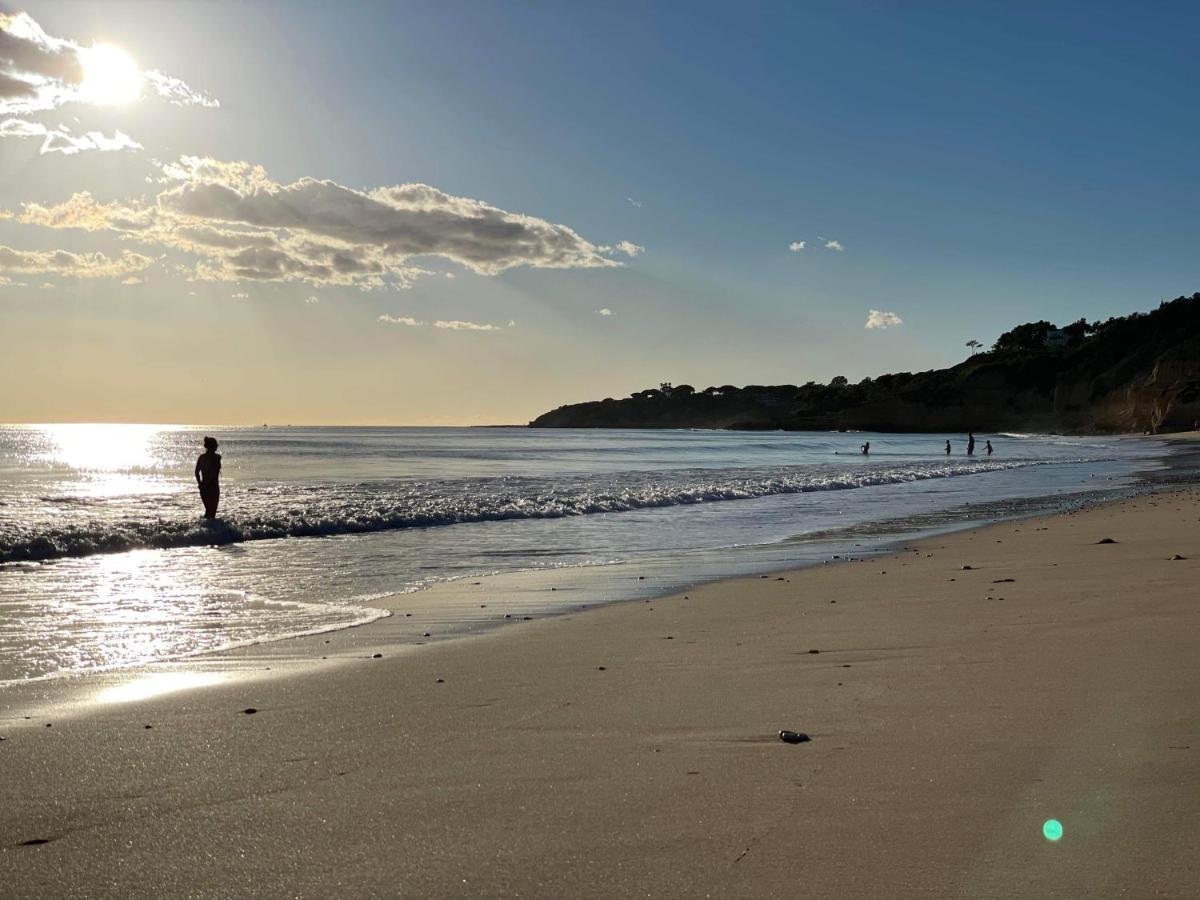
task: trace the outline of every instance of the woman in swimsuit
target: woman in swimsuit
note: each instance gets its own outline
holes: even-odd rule
[[[219,476],[221,467],[221,455],[215,452],[219,444],[215,438],[206,436],[203,442],[206,451],[198,458],[195,469],[195,475],[205,510],[205,518],[211,520],[215,518],[220,496]]]

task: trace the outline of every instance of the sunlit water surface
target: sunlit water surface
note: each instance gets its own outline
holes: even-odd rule
[[[997,455],[966,458],[962,436],[681,431],[548,431],[519,429],[288,428],[237,429],[124,425],[0,426],[0,682],[125,665],[363,623],[384,614],[370,604],[380,597],[466,576],[558,567],[586,567],[571,602],[624,599],[648,590],[644,583],[587,578],[623,561],[704,578],[813,560],[851,533],[858,544],[877,531],[1013,513],[1030,497],[1063,497],[1126,485],[1135,471],[1154,465],[1155,448],[1120,439],[979,435],[978,454],[990,436]],[[224,456],[219,520],[204,522],[192,472],[204,433],[218,437]],[[857,453],[864,439],[872,443],[869,458]],[[952,457],[942,451],[946,438],[955,442]]]

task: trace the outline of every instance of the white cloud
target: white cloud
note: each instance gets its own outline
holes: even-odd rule
[[[845,248],[839,240],[833,239],[826,239],[822,237],[818,239],[823,241],[826,249],[832,250],[838,252],[843,252]]]
[[[612,310],[608,308],[600,308],[595,311],[596,315],[603,317],[609,317],[613,316]]]
[[[99,252],[77,254],[62,250],[34,251],[23,251],[0,245],[0,276],[10,273],[49,274],[82,278],[113,278],[124,277],[147,268],[152,262],[151,258],[126,250],[118,257],[111,257]]]
[[[129,276],[121,281],[121,284],[129,286],[145,283],[145,279],[135,276]]]
[[[445,272],[444,274],[445,278],[452,280],[456,278],[456,274],[452,272]]]
[[[231,294],[231,298],[236,299],[248,299],[250,295],[245,292],[236,292]]]
[[[142,150],[143,146],[119,130],[115,130],[112,138],[106,137],[102,132],[94,131],[81,135],[73,135],[65,125],[60,125],[54,130],[40,123],[19,119],[11,118],[0,122],[0,137],[42,138],[43,142],[39,152],[43,155],[55,152],[71,155],[88,150],[108,151],[125,150]]]
[[[634,207],[639,209],[643,208],[643,201],[631,197],[627,197],[627,202]]]
[[[515,322],[511,321],[505,326],[458,320],[438,320],[431,323],[419,320],[409,316],[394,316],[387,314],[378,315],[378,321],[389,324],[413,327],[426,327],[430,325],[435,328],[444,330],[463,331],[491,332],[502,331],[506,327],[511,328],[515,326]]]
[[[794,241],[788,245],[791,252],[799,252],[805,249],[807,241]]]
[[[321,303],[320,298],[315,295],[311,295],[305,298],[304,303],[310,305],[315,305]]]
[[[898,326],[903,324],[901,317],[894,312],[871,309],[865,324],[864,328],[869,329],[884,329]]]
[[[441,320],[433,322],[433,327],[440,329],[478,331],[487,332],[503,330],[504,326],[500,326],[492,324],[484,324],[458,320],[449,321]],[[514,323],[510,321],[507,327],[513,327]]]
[[[95,95],[88,70],[89,62],[94,66],[97,55],[117,53],[127,60],[123,53],[99,44],[84,46],[72,40],[50,36],[27,12],[12,14],[0,13],[0,114],[20,114],[55,109],[69,103],[104,103],[104,98]],[[130,75],[136,87],[139,81],[170,102],[182,105],[218,106],[217,100],[187,86],[183,81],[156,71],[140,71],[131,65]]]
[[[191,88],[181,80],[156,70],[147,70],[142,73],[143,78],[148,82],[158,95],[174,105],[181,106],[195,105],[210,108],[217,108],[221,105],[218,100],[204,92],[195,90]]]
[[[134,241],[177,249],[198,257],[190,277],[199,280],[302,281],[316,286],[339,284],[370,288],[407,285],[427,272],[412,261],[423,256],[440,256],[481,275],[494,275],[515,267],[554,268],[598,268],[622,266],[611,254],[637,255],[643,248],[626,240],[610,246],[592,244],[569,227],[524,214],[505,211],[478,200],[449,195],[426,184],[406,184],[360,192],[329,181],[304,178],[286,185],[273,182],[261,166],[184,156],[179,162],[159,165],[168,186],[150,202],[100,203],[85,191],[58,205],[25,204],[18,221],[48,227],[114,232]]]
[[[600,245],[595,249],[602,254],[622,253],[632,258],[643,252],[645,248],[626,240],[622,240],[612,245]]]

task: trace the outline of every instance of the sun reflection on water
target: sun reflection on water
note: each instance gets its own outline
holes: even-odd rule
[[[85,472],[111,472],[161,468],[163,462],[155,454],[156,441],[167,429],[162,426],[130,424],[59,424],[43,426],[51,443],[42,455],[45,461]]]
[[[178,480],[175,470],[186,464],[186,457],[179,455],[178,431],[171,426],[135,424],[102,424],[72,423],[38,426],[27,457],[30,463],[49,467],[51,471],[67,470],[57,486],[64,494],[100,497],[139,495],[171,490]]]

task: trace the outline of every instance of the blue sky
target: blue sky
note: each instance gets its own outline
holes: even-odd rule
[[[1,137],[0,244],[20,251],[135,252],[151,262],[124,279],[39,270],[28,259],[0,287],[0,321],[23,349],[0,363],[0,377],[38,387],[0,402],[0,419],[460,422],[523,421],[558,403],[624,394],[663,380],[696,384],[797,382],[929,368],[958,361],[972,337],[988,343],[1018,321],[1109,317],[1199,289],[1196,165],[1200,11],[1195,5],[1060,4],[569,4],[545,3],[269,4],[31,3],[23,9],[47,34],[85,48],[98,40],[124,49],[142,69],[163,71],[220,107],[148,95],[121,106],[57,100],[52,108],[10,115],[37,127],[124,133],[141,148],[48,153],[29,135]],[[420,256],[389,246],[385,285],[239,269],[180,242],[182,225],[261,228],[245,219],[176,217],[159,246],[119,228],[56,228],[21,220],[22,204],[59,205],[81,190],[103,203],[154,203],[157,192],[233,175],[163,174],[162,164],[184,157],[259,165],[276,188],[310,177],[360,192],[413,183],[571,230],[571,264],[508,248],[500,260],[479,261],[475,244]],[[893,312],[903,324],[867,330],[869,310]],[[433,323],[493,325],[487,332]]]

